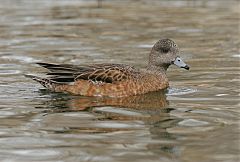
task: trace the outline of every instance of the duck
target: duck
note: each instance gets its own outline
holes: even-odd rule
[[[172,40],[168,38],[163,38],[165,39],[161,39],[154,44],[150,52],[147,67],[140,69],[130,65],[113,63],[100,63],[84,65],[59,64],[40,62],[36,63],[49,71],[46,73],[47,77],[41,77],[33,75],[25,75],[28,77],[38,82],[47,89],[54,92],[61,92],[68,93],[74,95],[88,96],[117,97],[124,97],[138,95],[161,90],[167,89],[169,86],[169,81],[166,74],[167,70],[170,65],[175,65],[181,68],[188,70],[191,68],[180,58],[178,45]]]

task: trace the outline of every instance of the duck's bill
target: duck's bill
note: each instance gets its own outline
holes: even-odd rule
[[[176,57],[175,61],[172,63],[181,68],[183,68],[187,70],[191,69],[190,68],[187,64],[186,65],[180,57]]]

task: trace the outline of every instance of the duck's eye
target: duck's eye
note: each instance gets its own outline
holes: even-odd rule
[[[160,48],[161,52],[166,53],[168,53],[170,49],[168,48],[161,48],[161,50]]]

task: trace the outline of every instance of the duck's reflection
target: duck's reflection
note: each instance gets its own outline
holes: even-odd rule
[[[174,127],[178,121],[177,119],[171,119],[170,115],[170,111],[174,109],[169,108],[169,103],[166,98],[166,91],[159,91],[150,93],[144,95],[132,96],[124,98],[113,98],[91,97],[75,96],[71,96],[60,94],[51,94],[53,99],[44,104],[49,108],[47,113],[50,112],[54,113],[61,112],[70,112],[83,111],[93,113],[96,118],[94,121],[90,121],[90,123],[95,121],[96,120],[96,124],[103,121],[112,121],[115,123],[127,122],[131,123],[136,121],[140,121],[150,134],[150,139],[155,140],[166,141],[173,140],[177,137],[167,132],[167,128]],[[80,126],[74,128],[73,132],[79,131],[97,133],[102,133],[123,131],[129,131],[129,128],[124,128],[106,127],[89,127],[87,126],[83,128]],[[167,154],[172,155],[174,150],[175,145],[167,145],[159,143],[150,143],[145,146],[149,149],[157,154]],[[46,95],[46,92],[42,91],[41,94]]]
[[[160,91],[158,92],[154,92],[143,95],[125,97],[123,98],[104,98],[100,97],[94,98],[83,98],[81,97],[72,99],[70,102],[69,108],[73,110],[83,110],[90,107],[99,107],[106,106],[119,107],[135,109],[142,110],[149,110],[147,109],[154,110],[158,110],[167,106],[168,105],[168,101],[166,100],[166,96],[164,91]]]
[[[120,98],[98,97],[94,97],[74,96],[70,96],[62,94],[50,94],[52,100],[48,100],[46,104],[49,108],[49,106],[55,108],[55,110],[60,109],[66,111],[81,111],[86,110],[90,108],[107,106],[116,107],[126,108],[138,110],[157,110],[155,111],[163,110],[167,107],[169,103],[166,98],[166,91],[158,91],[142,95],[132,96]],[[46,95],[47,91],[43,90],[39,92],[43,95]]]
[[[123,98],[96,97],[72,96],[61,94],[53,93],[49,93],[52,99],[47,101],[43,104],[46,109],[43,111],[47,113],[54,112],[52,113],[63,112],[82,111],[86,111],[96,113],[100,113],[106,117],[101,117],[101,121],[105,118],[109,120],[143,120],[147,124],[155,125],[157,128],[161,121],[170,120],[169,113],[172,109],[168,107],[169,103],[166,98],[166,91],[158,91],[142,95],[125,97]],[[41,95],[46,95],[47,91],[41,91]]]

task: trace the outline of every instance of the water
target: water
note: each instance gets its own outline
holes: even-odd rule
[[[128,161],[149,162],[213,162],[217,161],[230,162],[239,161],[239,58],[240,54],[239,47],[239,1],[233,1],[130,1],[103,1],[102,8],[97,8],[97,1],[43,1],[12,0],[10,1],[1,1],[0,6],[0,139],[0,158],[2,162],[67,161],[96,162],[100,161],[111,162],[124,162]],[[78,64],[113,62],[129,64],[143,68],[147,61],[147,56],[153,44],[162,37],[168,37],[174,39],[181,49],[181,56],[191,67],[191,71],[186,71],[172,66],[168,72],[171,87],[165,92],[155,92],[150,94],[119,99],[109,98],[93,98],[54,93],[45,90],[38,84],[22,75],[32,73],[41,73],[46,71],[33,63],[40,61],[44,62]]]

